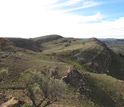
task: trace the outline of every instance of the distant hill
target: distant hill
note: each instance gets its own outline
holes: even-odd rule
[[[62,36],[58,35],[45,35],[47,36],[36,37],[38,38],[33,38],[32,40],[42,43],[51,41],[56,40],[63,38]]]
[[[14,46],[22,48],[31,50],[35,51],[39,51],[40,49],[40,45],[32,40],[30,39],[14,38],[6,38],[9,40],[12,42],[13,42]]]
[[[122,55],[124,55],[124,39],[102,39],[101,41],[105,43],[109,48],[121,54]]]
[[[48,42],[54,40],[56,40],[62,38],[62,36],[56,35],[47,35],[49,36],[44,36],[36,38],[30,39],[16,38],[6,38],[9,40],[14,43],[15,46],[18,47],[27,49],[35,51],[42,51],[42,43]]]

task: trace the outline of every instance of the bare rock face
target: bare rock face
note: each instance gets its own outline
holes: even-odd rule
[[[11,99],[1,105],[1,107],[20,107],[20,103],[19,100],[15,99],[17,98],[12,97]]]
[[[88,86],[85,84],[87,84],[87,80],[85,76],[86,75],[84,75],[77,71],[79,70],[77,68],[73,66],[74,67],[70,67],[66,76],[62,78],[64,79],[63,80],[67,83],[68,83],[73,86],[80,90],[85,91],[89,90]]]

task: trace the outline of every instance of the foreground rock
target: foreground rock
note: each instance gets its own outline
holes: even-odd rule
[[[66,76],[62,78],[64,79],[63,80],[67,83],[68,83],[73,86],[80,90],[81,91],[85,91],[85,93],[89,91],[89,86],[87,84],[87,76],[84,74],[80,74],[82,73],[78,72],[78,69],[74,66],[72,67],[70,67]]]
[[[13,97],[11,99],[1,105],[1,107],[20,107],[20,101]]]

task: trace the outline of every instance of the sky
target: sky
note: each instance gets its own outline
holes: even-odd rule
[[[31,38],[52,34],[57,34],[65,37],[86,38],[94,37],[99,38],[124,38],[124,0],[0,0],[0,37],[16,37],[27,38]]]

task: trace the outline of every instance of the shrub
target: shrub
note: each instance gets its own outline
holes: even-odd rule
[[[66,88],[66,84],[62,81],[64,80],[55,79],[51,74],[46,73],[42,73],[38,71],[30,69],[27,70],[22,74],[25,86],[26,91],[25,93],[30,99],[31,100],[34,107],[39,107],[43,104],[44,107],[46,107],[46,106],[51,104],[56,101],[63,96],[64,93]]]
[[[4,68],[0,69],[0,82],[4,79],[5,79],[8,74],[8,70]]]
[[[66,46],[64,47],[67,47],[71,45],[68,43],[64,45]]]
[[[26,103],[21,106],[22,107],[34,107],[31,105]]]

